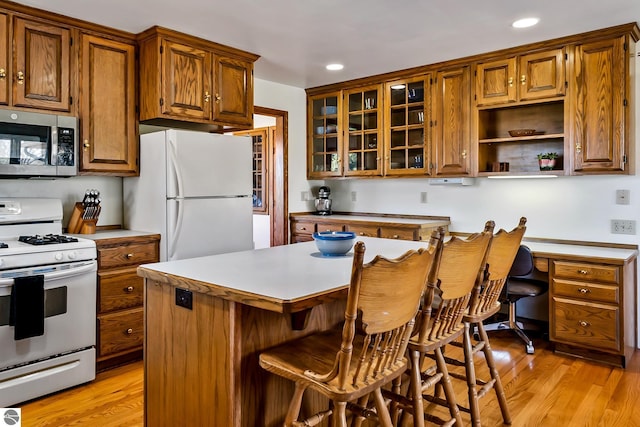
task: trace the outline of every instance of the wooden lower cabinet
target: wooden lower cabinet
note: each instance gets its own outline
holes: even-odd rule
[[[582,357],[589,358],[624,367],[634,351],[636,344],[635,305],[635,282],[636,260],[621,265],[604,263],[591,259],[579,259],[573,260],[552,259],[550,265],[550,339],[555,343],[556,351]]]
[[[131,361],[141,359],[143,346],[144,284],[143,279],[137,275],[137,267],[142,263],[159,262],[159,234],[100,239],[96,239],[98,255],[97,304],[97,346],[97,370],[101,371]]]
[[[322,216],[306,213],[291,213],[290,217],[291,243],[313,241],[313,232],[338,231],[351,231],[360,236],[419,241],[428,241],[434,229],[442,225],[447,233],[450,222],[448,217],[409,216],[393,215],[356,214],[350,215],[341,214]]]

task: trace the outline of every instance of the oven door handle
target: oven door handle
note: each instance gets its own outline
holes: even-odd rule
[[[46,273],[44,273],[44,281],[46,282],[50,280],[62,279],[75,276],[96,270],[96,261],[85,262],[84,264],[77,267]],[[11,278],[0,279],[0,286],[8,286],[13,285],[15,279]],[[35,276],[38,273],[34,273]]]

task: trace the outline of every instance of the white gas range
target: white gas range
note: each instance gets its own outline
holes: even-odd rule
[[[0,198],[0,407],[8,407],[46,394],[95,379],[96,257],[96,249],[94,240],[62,235],[62,202],[57,199]]]

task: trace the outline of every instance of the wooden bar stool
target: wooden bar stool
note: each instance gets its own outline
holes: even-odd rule
[[[483,322],[498,312],[501,307],[500,297],[504,286],[526,230],[526,218],[522,217],[519,222],[518,226],[509,232],[501,229],[493,237],[487,257],[486,279],[476,288],[469,311],[463,318],[467,329],[477,328],[477,342],[473,343],[469,333],[463,333],[463,342],[452,342],[452,345],[464,348],[464,360],[445,358],[447,363],[465,367],[465,374],[450,373],[451,377],[467,380],[469,407],[463,407],[459,405],[460,409],[471,414],[472,425],[481,426],[479,403],[479,399],[485,396],[492,388],[495,392],[505,424],[510,424],[511,420],[505,395],[498,371],[495,364],[489,340]],[[491,379],[487,381],[476,378],[474,356],[479,350],[483,352],[485,361],[489,369]]]
[[[419,319],[418,333],[411,338],[408,348],[411,361],[411,372],[409,388],[405,396],[397,396],[393,391],[384,394],[395,402],[395,407],[398,411],[392,415],[397,419],[401,410],[404,418],[409,412],[413,417],[413,426],[423,427],[426,420],[446,426],[463,424],[442,349],[448,344],[459,338],[465,331],[463,319],[469,306],[476,284],[484,278],[487,252],[493,235],[494,222],[488,221],[483,232],[472,235],[465,239],[454,237],[444,244],[438,275],[437,285],[431,285],[425,294]],[[423,399],[449,408],[450,419],[445,420],[432,414],[425,413]],[[444,391],[446,401],[424,392],[438,384]],[[425,363],[427,358],[435,360],[435,366]]]
[[[315,426],[331,414],[333,426],[347,427],[347,410],[354,414],[356,423],[373,416],[377,417],[382,426],[391,427],[392,423],[386,403],[381,392],[381,387],[390,383],[404,372],[407,366],[406,348],[413,329],[420,302],[428,283],[435,287],[444,231],[442,227],[433,233],[428,248],[409,251],[400,257],[392,260],[377,256],[369,263],[363,264],[365,246],[363,242],[356,242],[343,329],[313,334],[268,350],[259,355],[260,366],[266,370],[295,382],[295,390],[284,421],[285,426]],[[331,406],[326,410],[299,420],[304,391],[308,388],[312,389],[331,400]],[[366,407],[369,395],[373,396],[374,408]]]

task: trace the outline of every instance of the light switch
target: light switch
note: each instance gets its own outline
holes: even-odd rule
[[[619,189],[617,190],[616,191],[616,204],[625,205],[631,204],[630,203],[630,191],[628,190],[623,189]]]

